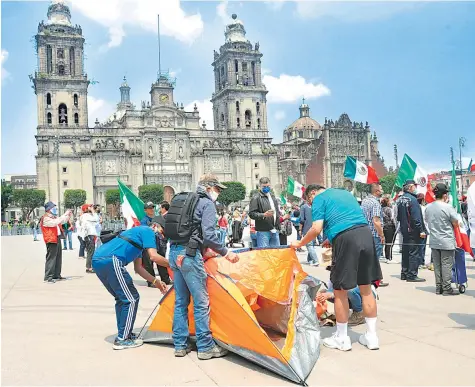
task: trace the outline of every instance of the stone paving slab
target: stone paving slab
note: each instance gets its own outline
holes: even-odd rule
[[[113,351],[111,345],[115,332],[114,302],[95,276],[85,273],[85,261],[77,258],[77,242],[73,251],[63,251],[63,276],[73,276],[71,280],[49,285],[43,283],[45,247],[42,242],[33,242],[31,236],[1,237],[2,299],[2,371],[1,380],[3,385],[101,385],[108,386],[165,385],[171,386],[186,385],[291,385],[291,383],[260,367],[234,355],[205,362],[198,360],[194,351],[184,359],[173,358],[173,348],[167,346],[147,345],[129,351]],[[359,326],[349,330],[354,349],[347,354],[322,347],[320,358],[307,381],[311,385],[475,385],[475,266],[471,259],[467,259],[469,285],[465,295],[454,297],[435,296],[433,272],[425,270],[420,274],[429,281],[422,284],[411,284],[398,280],[399,263],[382,264],[383,273],[390,286],[379,290],[379,320],[378,325],[381,347],[380,351],[369,351],[357,343],[358,337],[366,328]],[[140,329],[159,300],[158,290],[145,287],[144,281],[134,275],[135,282],[141,295],[136,327]],[[304,265],[306,271],[324,280],[328,279],[328,271]],[[335,328],[322,328],[322,337],[329,337]],[[300,254],[301,262],[305,261],[305,254]]]

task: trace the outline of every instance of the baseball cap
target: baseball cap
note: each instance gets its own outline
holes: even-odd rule
[[[144,204],[144,209],[153,209],[155,208],[155,204],[154,206],[153,202],[146,202],[148,203]]]
[[[201,177],[199,184],[202,185],[215,186],[221,189],[226,189],[227,187],[221,183],[219,181],[214,174],[206,174],[202,176]]]
[[[437,183],[434,189],[433,190],[435,194],[443,194],[441,195],[448,193],[448,189],[446,185],[447,184],[441,183]]]
[[[411,184],[416,185],[418,184],[414,181],[416,180],[410,179],[409,179],[405,181],[404,186],[410,185]]]

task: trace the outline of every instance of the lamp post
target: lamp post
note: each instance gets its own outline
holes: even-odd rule
[[[463,185],[463,172],[462,153],[462,148],[464,148],[465,147],[466,139],[467,138],[461,137],[459,139],[459,157],[460,169],[461,187],[461,195],[463,195],[464,186]]]
[[[57,185],[58,205],[58,216],[62,215],[61,214],[61,206],[60,185],[60,177],[59,156],[59,135],[55,135],[55,139],[54,148],[56,154],[57,172]]]

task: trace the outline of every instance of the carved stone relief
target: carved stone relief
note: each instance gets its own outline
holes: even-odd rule
[[[172,144],[169,142],[163,142],[162,148],[163,150],[163,158],[169,160],[173,159],[172,158]]]
[[[123,174],[127,173],[127,159],[125,155],[122,155],[119,157],[120,173]]]
[[[103,175],[104,173],[104,161],[102,157],[103,156],[97,156],[95,160],[96,171],[96,175]]]
[[[105,170],[107,174],[116,174],[117,172],[116,160],[105,160]]]

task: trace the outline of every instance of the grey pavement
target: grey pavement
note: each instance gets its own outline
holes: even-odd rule
[[[2,385],[102,385],[106,386],[161,385],[290,385],[291,383],[235,355],[204,362],[198,360],[195,352],[184,358],[174,358],[172,347],[149,345],[125,351],[113,351],[111,345],[115,332],[114,301],[94,275],[85,274],[85,261],[78,259],[77,240],[73,251],[63,251],[63,275],[73,279],[50,285],[43,283],[45,247],[43,242],[33,242],[31,236],[1,237],[2,267],[1,285],[2,293]],[[380,291],[378,327],[381,349],[377,351],[369,351],[357,343],[358,335],[364,331],[364,325],[351,329],[350,333],[353,343],[353,351],[344,353],[322,347],[321,356],[307,382],[311,385],[474,385],[475,378],[475,264],[467,258],[468,288],[464,295],[453,297],[435,296],[433,272],[425,270],[420,273],[428,282],[420,284],[411,284],[398,280],[399,263],[382,264],[385,280],[391,284]],[[141,298],[135,329],[141,327],[161,297],[158,290],[146,287],[145,282],[134,276]],[[304,265],[306,272],[324,280],[328,280],[328,272],[321,268],[315,268]],[[323,328],[323,337],[330,336],[335,328]],[[305,261],[305,254],[300,254],[301,261]]]

